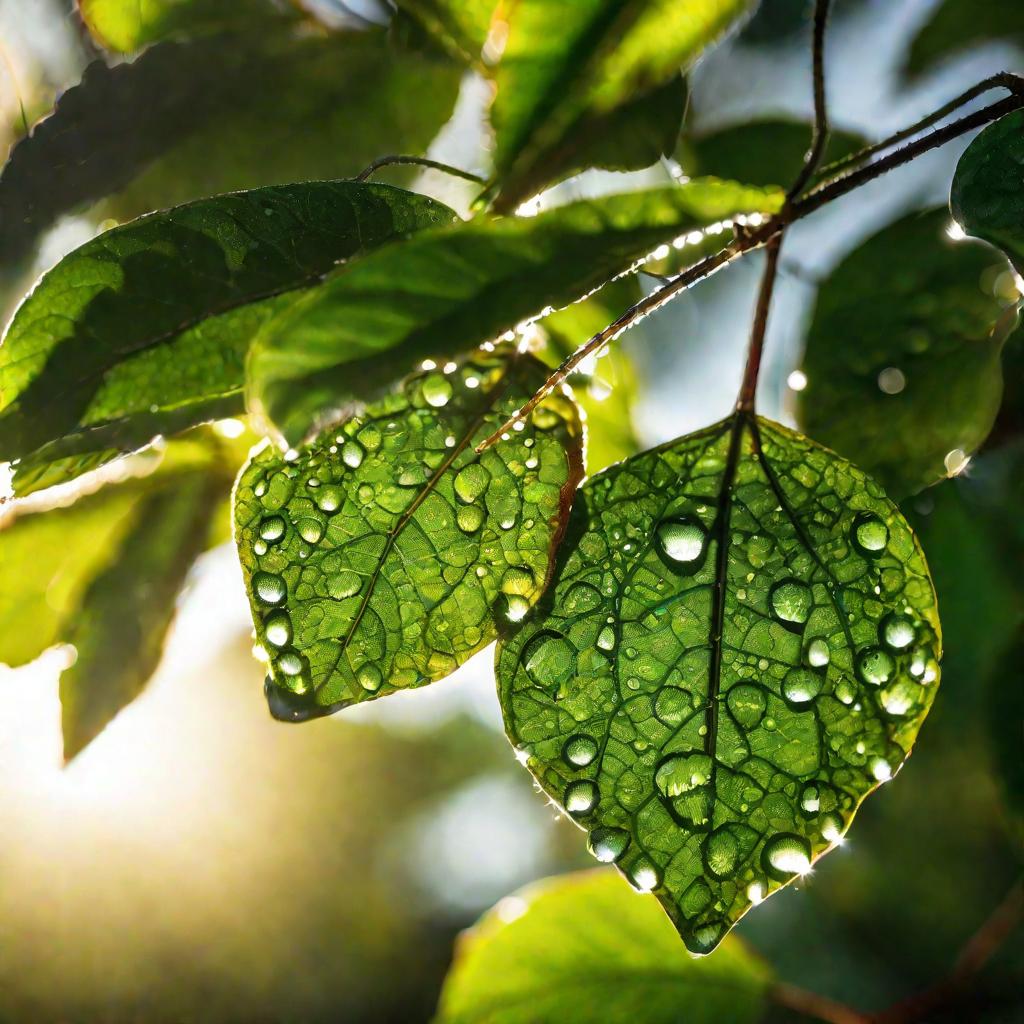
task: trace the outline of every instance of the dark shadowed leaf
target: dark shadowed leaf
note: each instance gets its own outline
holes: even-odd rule
[[[460,938],[453,965],[445,983],[435,1024],[571,1024],[600,1021],[604,1024],[752,1024],[762,1018],[771,971],[739,938],[730,937],[713,958],[695,960],[683,952],[672,929],[652,898],[638,898],[613,871],[594,870],[542,881],[504,899]]]
[[[574,491],[582,474],[582,431],[574,403],[560,394],[541,406],[521,431],[478,456],[473,448],[533,393],[547,375],[543,363],[507,348],[442,368],[426,368],[406,379],[401,389],[326,433],[291,460],[268,446],[252,458],[236,485],[235,530],[258,638],[270,658],[268,696],[274,716],[298,721],[442,678],[495,638],[499,622],[519,621],[546,586]]]
[[[61,679],[66,759],[80,751],[124,705],[137,696],[158,662],[180,587],[195,558],[207,547],[215,512],[230,487],[230,473],[217,446],[194,440],[174,443],[159,468],[148,476],[109,485],[67,507],[28,513],[15,506],[0,524],[0,567],[5,583],[0,601],[0,660],[15,667],[29,661],[57,642],[74,644],[79,656]]]
[[[1019,840],[1024,839],[1024,738],[1024,687],[1021,682],[1024,671],[1024,631],[1003,658],[999,668],[999,681],[989,687],[988,718],[992,740],[992,756],[998,770],[1011,824]]]
[[[612,467],[586,483],[576,501],[552,586],[519,632],[499,646],[497,669],[507,732],[546,791],[588,832],[591,852],[600,860],[615,863],[637,887],[655,891],[692,952],[709,952],[750,907],[803,873],[844,835],[862,798],[901,768],[937,689],[940,640],[933,588],[922,553],[901,514],[859,469],[782,426],[740,415]]]
[[[869,239],[840,265],[821,287],[802,362],[808,385],[798,396],[798,419],[806,431],[877,477],[895,499],[917,491],[957,471],[988,435],[998,411],[1002,394],[1001,350],[1018,317],[992,294],[1002,261],[986,246],[951,242],[944,229],[950,224],[945,210],[905,218]]]
[[[397,7],[411,15],[415,19],[454,56],[471,63],[478,62],[489,31],[492,16],[498,0],[395,0]]]
[[[968,234],[988,241],[1003,251],[1020,273],[1024,274],[1024,111],[1014,111],[987,127],[970,143],[957,165],[950,193],[950,208],[954,218]]]
[[[255,343],[248,365],[248,393],[254,408],[275,424],[293,444],[303,437],[323,413],[372,397],[422,358],[443,360],[498,336],[545,309],[574,301],[626,269],[653,248],[690,228],[745,210],[778,209],[782,194],[719,181],[693,181],[685,185],[574,203],[527,218],[484,218],[428,232],[345,267],[264,327]]]
[[[941,0],[931,17],[924,24],[911,43],[907,61],[907,71],[914,75],[933,70],[946,59],[970,48],[994,41],[1007,41],[1024,48],[1024,7],[1016,0]]]
[[[588,120],[606,117],[618,108],[665,85],[754,6],[750,0],[660,0],[656,2],[588,0],[570,5],[548,3],[544,0],[520,0],[510,12],[508,37],[494,76],[497,93],[490,113],[496,136],[495,161],[499,191],[498,209],[509,209],[541,186],[548,162],[564,168],[566,159],[559,155]]]
[[[202,200],[113,229],[74,251],[48,273],[18,310],[0,346],[0,459],[29,459],[25,491],[66,478],[117,453],[137,449],[159,434],[167,434],[238,410],[244,359],[252,336],[265,321],[340,262],[425,226],[449,222],[455,215],[440,203],[390,186],[342,181],[279,186]]]

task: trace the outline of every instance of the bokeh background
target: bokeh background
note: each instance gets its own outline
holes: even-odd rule
[[[502,730],[488,651],[439,685],[301,726],[277,724],[266,710],[234,551],[222,547],[202,557],[184,597],[162,667],[148,688],[67,768],[62,767],[57,677],[65,652],[51,651],[32,666],[0,673],[0,1022],[416,1022],[430,1019],[456,935],[484,909],[524,882],[588,864],[582,834],[547,804],[514,758]],[[783,979],[866,1008],[883,1006],[946,974],[955,954],[1020,874],[1021,834],[1006,809],[993,738],[1014,714],[1020,744],[1021,663],[1005,655],[1023,619],[1019,505],[1009,505],[1014,464],[1003,450],[979,455],[966,472],[906,504],[936,567],[948,652],[941,692],[908,766],[862,808],[845,847],[740,923],[739,932],[773,959]],[[621,340],[641,381],[632,424],[645,447],[706,424],[728,412],[736,391],[761,262],[753,256],[687,294]],[[932,0],[838,0],[829,42],[828,85],[834,125],[874,140],[912,121],[996,70],[1024,70],[1024,54],[1007,40],[977,45],[908,83],[901,73],[906,47],[936,5]],[[290,134],[272,137],[273,160],[238,143],[260,120],[157,166],[109,199],[65,216],[0,273],[0,304],[6,316],[35,277],[113,218],[204,193],[213,166],[217,189],[325,175],[344,155],[345,126],[324,124],[328,100],[288,112]],[[905,212],[944,203],[961,139],[792,228],[770,328],[760,401],[765,414],[790,422],[794,370],[818,281],[864,238]],[[758,22],[706,58],[692,75],[690,123],[700,129],[741,123],[763,115],[810,116],[807,37],[789,30],[797,4],[768,0]],[[65,0],[0,0],[0,151],[4,151],[96,57]],[[436,86],[459,94],[450,117],[430,145],[430,156],[476,170],[486,165],[485,85],[472,74]],[[1008,942],[975,984],[978,1020],[1023,1021],[1024,949],[1019,935]],[[667,168],[632,175],[590,174],[559,187],[562,198],[666,180]],[[386,16],[378,5],[317,0],[323,13],[354,26]],[[471,192],[428,171],[412,184],[465,209]],[[258,89],[240,67],[237,90]],[[1007,524],[993,531],[993,505]],[[355,74],[346,88],[371,87]]]

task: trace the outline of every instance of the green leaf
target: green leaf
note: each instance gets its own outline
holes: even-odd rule
[[[933,589],[923,555],[900,512],[860,470],[805,438],[767,420],[740,415],[629,460],[589,480],[577,497],[552,586],[519,632],[499,645],[497,673],[507,732],[546,791],[588,832],[592,854],[615,864],[640,888],[654,890],[692,952],[708,953],[751,906],[803,873],[844,835],[862,798],[900,769],[935,694],[941,643]]]
[[[1024,48],[1024,10],[1016,0],[985,0],[984,4],[973,0],[942,0],[932,17],[926,22],[911,43],[907,61],[907,71],[914,75],[932,71],[943,61],[974,46],[978,46],[988,42],[1008,42]]]
[[[724,1024],[753,1024],[763,1016],[771,971],[740,939],[731,936],[714,958],[698,960],[685,956],[670,925],[650,898],[637,898],[612,871],[594,870],[542,881],[502,900],[459,940],[455,960],[443,988],[435,1024],[564,1024],[600,1021],[604,1024]]]
[[[470,63],[478,62],[487,37],[497,0],[395,0],[396,6],[409,14],[425,28],[453,55]]]
[[[993,280],[999,279],[993,253],[985,246],[953,243],[945,233],[949,220],[944,210],[910,216],[882,230],[845,259],[822,286],[807,339],[803,365],[808,385],[798,396],[797,416],[803,429],[877,477],[895,499],[932,485],[958,469],[989,435],[1002,397],[1001,349],[1017,318],[1013,310],[1005,310],[993,293]]]
[[[966,149],[956,167],[950,193],[950,208],[954,218],[968,234],[988,241],[1003,251],[1019,273],[1024,274],[1024,111],[1018,110],[1008,114],[979,133]]]
[[[796,180],[811,142],[811,125],[799,121],[777,118],[723,128],[690,137],[683,141],[678,157],[688,174],[712,175],[762,186],[787,185]],[[851,133],[832,130],[830,134],[824,161],[833,161],[857,151],[867,145],[865,140]]]
[[[635,0],[582,0],[569,6],[538,0],[520,0],[510,12],[508,38],[494,76],[497,91],[490,115],[496,134],[495,162],[500,190],[498,209],[509,210],[543,183],[547,163],[562,164],[561,151],[574,145],[573,136],[591,118],[600,118],[676,78],[682,66],[691,64],[704,48],[728,30],[754,6],[751,0],[657,0],[651,4]]]
[[[601,285],[658,245],[695,226],[722,219],[743,209],[777,210],[782,193],[711,180],[569,204],[529,218],[485,218],[430,231],[341,269],[317,289],[268,323],[255,341],[248,363],[248,394],[252,406],[275,424],[293,444],[303,437],[324,411],[374,397],[407,367],[425,358],[444,359],[495,338],[550,306],[563,306]]]
[[[340,262],[422,227],[448,222],[455,216],[442,204],[390,186],[342,181],[279,186],[199,201],[113,229],[77,249],[46,274],[12,320],[0,349],[0,459],[29,458],[32,479],[42,470],[50,483],[74,474],[91,454],[131,451],[149,442],[156,434],[177,431],[238,409],[244,360],[251,338],[263,323]],[[41,465],[63,459],[56,471]]]
[[[284,21],[283,10],[268,0],[78,0],[79,12],[90,33],[99,44],[109,50],[121,53],[130,53],[150,43],[178,34],[210,33],[235,28],[243,28],[255,21]]]
[[[290,460],[268,446],[253,457],[236,485],[235,530],[259,643],[271,654],[267,692],[273,714],[288,721],[316,717],[359,702],[441,679],[495,638],[499,623],[520,620],[547,584],[574,490],[582,475],[581,428],[574,403],[560,394],[540,407],[521,432],[479,455],[473,449],[535,391],[547,376],[543,363],[507,348],[440,369],[427,368],[407,378],[400,390],[329,431]]]
[[[59,641],[77,648],[77,661],[62,675],[61,688],[66,760],[78,753],[124,705],[136,697],[158,662],[178,594],[189,568],[207,544],[214,515],[231,482],[216,448],[195,440],[174,443],[158,469],[146,477],[109,485],[67,507],[28,513],[15,505],[0,525],[0,567],[6,584],[0,597],[0,660],[15,667],[28,662]]]
[[[1004,679],[1020,679],[1024,661],[1024,633],[1022,633],[1002,660],[998,681],[988,688],[988,721],[992,743],[992,755],[998,770],[1010,822],[1019,839],[1024,839],[1024,760],[1020,757],[1024,742],[1024,688],[1019,685],[1005,686]]]

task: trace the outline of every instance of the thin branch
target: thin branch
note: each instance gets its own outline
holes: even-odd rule
[[[779,256],[783,238],[781,231],[770,239],[766,246],[767,258],[762,278],[752,327],[744,376],[736,406],[738,412],[750,412],[754,410],[756,392],[763,351],[767,325],[778,267]]]
[[[814,121],[811,145],[800,172],[787,194],[787,199],[792,200],[800,195],[818,167],[824,155],[829,135],[829,123],[827,111],[824,62],[825,40],[830,4],[830,0],[816,0],[814,15],[812,53],[814,109]]]
[[[355,177],[353,181],[365,181],[374,173],[381,168],[392,165],[415,165],[429,168],[443,172],[455,177],[478,183],[486,183],[483,177],[441,162],[426,158],[403,155],[389,155],[377,159]]]
[[[831,1024],[871,1024],[870,1018],[845,1004],[830,999],[808,990],[784,983],[776,983],[769,988],[768,995],[771,1000],[782,1007],[795,1011],[803,1016],[813,1018]]]
[[[791,223],[800,220],[840,197],[975,128],[980,127],[1024,106],[1024,94],[1014,94],[938,129],[871,164],[822,183],[754,230],[748,230],[721,250],[702,259],[627,310],[611,324],[584,343],[557,368],[532,398],[519,409],[489,437],[479,444],[476,450],[480,452],[499,442],[502,434],[512,429],[514,423],[524,418],[554,390],[590,355],[600,350],[636,323],[668,302],[676,295],[703,280],[737,258],[764,245]]]

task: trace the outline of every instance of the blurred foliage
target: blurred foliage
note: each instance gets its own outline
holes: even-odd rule
[[[443,46],[455,56],[472,64],[479,62],[498,0],[395,0],[396,6],[413,17]]]
[[[1024,47],[1024,7],[1016,0],[940,0],[929,18],[925,21],[910,44],[905,67],[912,76],[936,70],[941,63],[973,47],[989,42],[1009,42]]]

